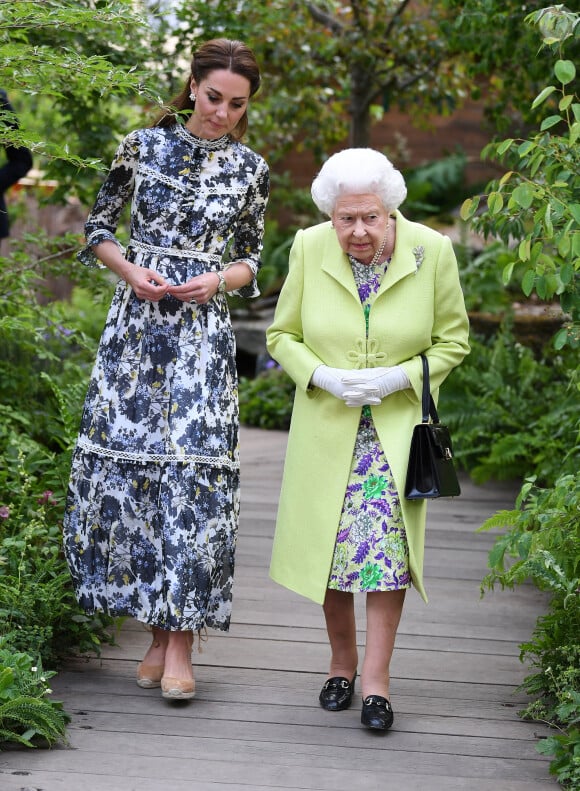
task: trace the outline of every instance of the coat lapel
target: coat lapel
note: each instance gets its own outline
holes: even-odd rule
[[[418,246],[414,224],[405,218],[398,211],[394,213],[397,219],[396,224],[396,240],[394,253],[378,292],[377,297],[384,293],[402,279],[417,272],[417,257],[415,251]]]
[[[334,230],[328,222],[328,232],[323,251],[321,269],[336,281],[340,286],[348,291],[360,305],[360,302],[350,263],[347,256],[340,247]]]

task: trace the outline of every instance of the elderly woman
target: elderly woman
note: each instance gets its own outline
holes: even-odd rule
[[[406,591],[412,584],[427,601],[422,579],[426,502],[405,500],[403,495],[412,429],[421,420],[422,352],[428,357],[432,393],[436,399],[441,383],[468,352],[468,321],[451,240],[434,230],[406,219],[397,209],[407,195],[403,177],[383,154],[370,149],[348,149],[329,157],[312,185],[312,197],[318,208],[332,220],[298,232],[291,248],[289,270],[267,338],[269,352],[297,383],[270,572],[273,580],[323,605],[331,653],[329,673],[318,700],[327,711],[343,710],[351,705],[358,665],[353,593],[366,593],[367,635],[361,674],[363,726],[383,731],[392,726],[393,714],[389,696],[389,667]]]

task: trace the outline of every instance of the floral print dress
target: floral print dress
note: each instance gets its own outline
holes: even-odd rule
[[[354,449],[350,473],[338,529],[328,586],[331,589],[349,592],[389,591],[409,588],[411,584],[407,540],[398,494],[386,456],[380,444],[373,422],[370,407],[364,406],[362,411]],[[368,316],[388,265],[388,261],[372,267],[350,258],[353,273],[364,312],[368,331]]]
[[[78,600],[86,611],[130,615],[143,622],[171,630],[199,630],[206,625],[226,631],[229,627],[239,504],[238,412],[235,342],[225,295],[218,294],[205,305],[187,304],[169,295],[154,303],[138,299],[129,285],[120,280],[114,294],[91,377],[73,458],[64,523],[64,546]],[[87,248],[78,255],[82,263],[99,265],[90,245],[113,240],[123,207],[130,201],[130,238],[125,255],[131,262],[155,270],[172,283],[181,283],[208,270],[221,270],[234,261],[245,261],[256,275],[259,268],[269,171],[264,160],[242,144],[225,137],[212,141],[196,138],[179,124],[172,127],[136,130],[124,139],[86,224]],[[237,293],[248,297],[258,295],[255,279]]]

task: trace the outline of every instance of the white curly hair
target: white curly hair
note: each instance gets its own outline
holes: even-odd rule
[[[400,171],[396,169],[385,155],[371,148],[349,148],[332,155],[323,165],[313,182],[311,190],[312,199],[320,211],[330,217],[334,210],[338,197],[347,194],[377,194],[387,211],[392,211],[398,208],[408,194],[404,179]]]

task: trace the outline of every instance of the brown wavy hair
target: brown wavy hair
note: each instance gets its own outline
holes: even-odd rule
[[[190,84],[192,79],[198,84],[214,70],[228,70],[247,79],[250,84],[250,97],[256,93],[260,86],[261,81],[259,68],[253,51],[241,41],[219,38],[206,42],[193,54],[190,73],[181,92],[170,102],[171,109],[166,109],[152,125],[167,128],[177,123],[177,112],[189,111],[193,112],[196,103],[190,99],[191,88]],[[240,119],[233,131],[232,135],[236,140],[240,140],[248,128],[247,110]]]

